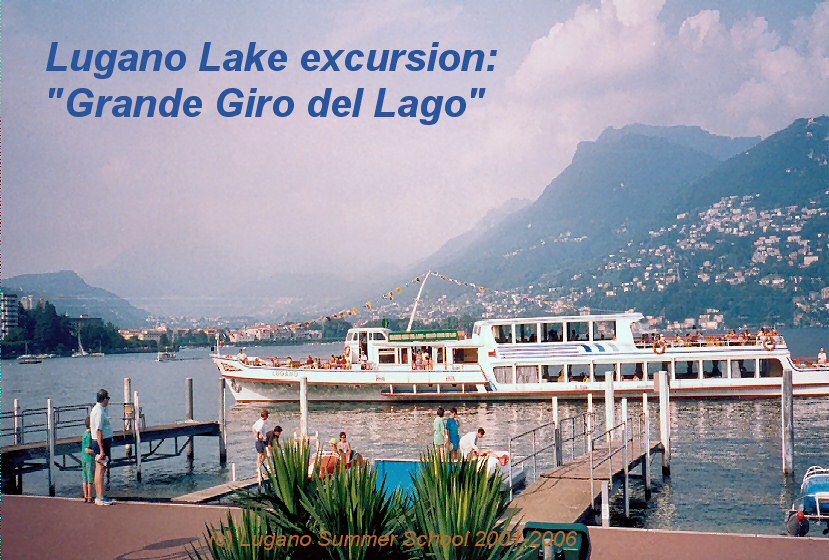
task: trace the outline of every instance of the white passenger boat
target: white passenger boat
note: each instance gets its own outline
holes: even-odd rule
[[[655,372],[668,371],[672,397],[780,397],[783,370],[792,369],[795,396],[829,395],[829,368],[824,365],[805,365],[794,362],[783,338],[777,334],[704,336],[666,338],[641,334],[638,326],[644,315],[632,312],[614,314],[484,320],[476,322],[470,339],[460,331],[431,331],[395,332],[382,328],[353,328],[348,331],[340,364],[303,364],[270,358],[218,355],[212,357],[237,402],[298,400],[300,380],[307,377],[309,401],[344,401],[541,400],[556,396],[560,398],[585,398],[588,393],[603,393],[609,375],[614,381],[615,392],[631,397],[654,389]]]

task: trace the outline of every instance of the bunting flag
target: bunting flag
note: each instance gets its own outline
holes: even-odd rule
[[[406,282],[392,290],[384,293],[377,299],[373,301],[367,301],[362,307],[372,313],[379,304],[382,308],[383,300],[390,303],[385,304],[397,306],[394,302],[395,296],[399,296],[411,285],[418,284],[426,281],[431,276],[435,276],[445,281],[450,282],[460,287],[468,287],[474,289],[479,296],[489,293],[500,295],[507,295],[508,292],[485,287],[473,282],[464,281],[456,279],[442,273],[431,271],[424,275],[417,276],[411,280]],[[321,316],[313,322],[321,323],[327,321],[359,315],[359,307],[355,307],[330,314]],[[311,326],[311,321],[294,323],[287,325],[292,329]],[[554,303],[546,300],[542,303],[549,305]],[[538,302],[540,306],[542,302]]]

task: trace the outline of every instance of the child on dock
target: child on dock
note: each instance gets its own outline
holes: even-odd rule
[[[85,422],[85,431],[83,436],[81,445],[82,453],[81,461],[82,465],[84,503],[94,503],[94,497],[95,453],[92,447],[92,436],[90,428],[90,417],[86,415]]]

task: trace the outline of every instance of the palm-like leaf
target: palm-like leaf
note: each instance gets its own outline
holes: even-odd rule
[[[276,537],[281,533],[269,525],[267,520],[249,511],[243,511],[241,521],[235,521],[229,512],[227,516],[227,524],[221,522],[218,528],[207,526],[207,531],[201,540],[199,549],[193,548],[187,552],[192,560],[210,559],[215,560],[274,560],[287,558],[283,550],[275,545]]]
[[[403,501],[400,492],[388,493],[383,479],[378,486],[378,473],[374,467],[367,465],[356,465],[347,470],[342,467],[329,478],[316,478],[314,492],[303,496],[302,504],[311,515],[311,526],[318,542],[334,544],[325,548],[326,557],[339,560],[394,559],[404,557],[402,546]]]
[[[509,529],[512,516],[505,516],[507,508],[507,497],[501,492],[502,478],[497,474],[490,475],[474,461],[450,462],[441,458],[440,454],[431,451],[421,456],[421,468],[413,475],[414,491],[412,506],[409,512],[409,527],[418,535],[438,537],[426,540],[425,545],[415,544],[411,552],[415,557],[445,560],[507,560],[521,557],[527,553],[525,545],[515,545],[517,534]],[[481,531],[485,535],[495,535],[494,546],[479,546]],[[462,546],[448,545],[445,540],[455,536],[463,537]],[[483,543],[490,542],[485,537]]]

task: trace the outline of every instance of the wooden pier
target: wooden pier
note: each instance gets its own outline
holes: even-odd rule
[[[645,500],[650,499],[651,457],[656,454],[662,455],[662,476],[670,474],[670,424],[669,391],[666,374],[662,372],[658,378],[660,440],[651,442],[650,433],[650,413],[647,393],[642,396],[642,412],[634,416],[628,415],[627,399],[621,399],[621,411],[617,412],[612,379],[608,379],[605,394],[605,431],[598,432],[591,404],[586,413],[570,418],[559,420],[557,399],[553,398],[553,421],[518,435],[510,439],[510,473],[515,465],[526,469],[526,462],[532,461],[534,475],[536,471],[537,456],[548,449],[552,451],[554,468],[537,476],[535,481],[518,496],[511,500],[509,512],[515,515],[514,522],[593,523],[595,514],[599,511],[602,526],[609,526],[611,496],[620,488],[623,493],[625,517],[630,515],[630,478],[639,478],[643,481]],[[532,434],[532,455],[518,458],[512,456],[513,445],[516,441]],[[537,431],[554,429],[553,443],[538,450]],[[565,448],[567,442],[571,445],[569,461]],[[631,470],[640,469],[641,475],[631,475]]]
[[[59,471],[76,471],[81,469],[82,436],[58,437],[59,431],[71,429],[77,434],[83,432],[84,418],[91,408],[92,404],[54,406],[51,399],[47,399],[47,407],[40,409],[21,410],[15,400],[14,412],[3,413],[2,423],[6,425],[13,423],[13,427],[0,431],[0,435],[12,441],[0,448],[0,466],[2,470],[2,492],[13,494],[22,493],[23,474],[41,471],[47,471],[50,497],[55,495],[55,479]],[[125,403],[110,403],[109,409],[116,412],[121,406],[124,414],[119,418],[111,416],[113,426],[123,426],[123,430],[114,430],[112,448],[125,448],[123,457],[111,457],[108,469],[134,465],[137,479],[141,480],[141,464],[176,457],[184,454],[192,463],[194,437],[217,437],[219,441],[219,460],[221,465],[226,461],[224,415],[224,382],[220,379],[220,420],[199,421],[193,420],[193,400],[192,379],[186,379],[185,408],[185,420],[178,422],[147,426],[137,391],[131,394],[131,379],[124,378]],[[25,441],[27,434],[45,435],[45,440]],[[161,445],[171,439],[172,445],[163,450]]]

